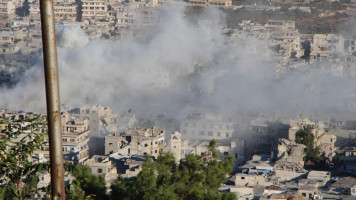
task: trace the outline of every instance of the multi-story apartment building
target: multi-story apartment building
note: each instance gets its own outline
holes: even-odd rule
[[[62,2],[55,2],[54,4],[54,8],[55,20],[58,22],[75,22],[77,19],[77,4],[76,4],[72,2],[64,2],[60,1]],[[30,4],[30,9],[29,7],[30,17],[33,19],[40,19],[40,13],[39,2],[35,1],[31,3]]]
[[[182,148],[181,134],[177,131],[176,131],[170,135],[170,138],[168,148],[169,151],[172,152],[176,160],[176,163],[179,163],[180,159],[183,158],[184,155],[182,155]]]
[[[113,114],[111,108],[100,106],[94,105],[90,105],[92,106],[87,106],[79,108],[72,109],[70,112],[72,116],[86,118],[90,121],[89,122],[90,136],[97,136],[105,134],[103,131],[104,131],[101,127],[105,126],[106,129],[108,125],[113,124],[115,123],[117,118],[117,114]],[[113,128],[115,130],[110,130],[113,131],[117,131]]]
[[[72,116],[77,117],[84,118],[88,119],[90,132],[89,135],[90,139],[89,142],[90,156],[95,155],[100,155],[104,154],[104,137],[112,132],[117,132],[120,126],[117,120],[118,117],[117,114],[113,114],[111,108],[100,106],[95,105],[87,106],[70,110],[69,112]]]
[[[191,6],[195,6],[204,7],[206,8],[210,6],[213,6],[221,8],[230,8],[232,5],[232,0],[189,0],[189,5]]]
[[[343,155],[342,159],[343,163],[342,167],[338,170],[344,172],[351,174],[355,174],[356,170],[356,148],[354,147],[345,147],[341,149],[343,151]]]
[[[344,39],[342,35],[338,34],[314,34],[313,38],[312,47],[311,57],[318,60],[320,59],[324,59],[330,55],[331,54],[340,54],[344,53]]]
[[[107,10],[108,10],[106,1],[104,0],[82,0],[82,20],[89,19],[106,19],[107,15]]]
[[[58,21],[63,22],[61,21],[71,22],[75,22],[77,19],[77,5],[75,4],[66,4],[58,2],[54,5],[55,20]]]
[[[247,138],[246,145],[246,151],[250,153],[248,157],[252,156],[252,154],[260,154],[269,155],[272,151],[276,154],[278,142],[279,138],[288,138],[288,130],[289,126],[279,121],[270,121],[267,119],[262,118],[258,118],[251,121],[250,124],[250,129],[249,134]]]
[[[63,153],[64,159],[71,162],[75,164],[82,163],[89,157],[89,145],[88,147],[89,138],[88,136],[90,131],[88,127],[88,120],[81,118],[70,118],[70,114],[66,113],[62,115],[61,124],[62,122],[62,139]]]
[[[15,14],[16,4],[16,0],[0,0],[0,15],[8,16],[9,15]]]
[[[188,114],[182,122],[180,126],[180,132],[183,138],[188,139],[195,139],[200,140],[198,139],[210,140],[214,139],[219,140],[231,138],[234,130],[233,126],[235,125],[232,122],[224,120],[222,116],[212,113],[207,113],[197,111],[199,112],[192,112]]]
[[[0,30],[0,45],[8,44],[7,45],[15,44],[16,42],[23,41],[26,36],[27,32],[25,29],[15,28],[4,28]]]
[[[117,170],[116,168],[109,159],[109,157],[105,156],[101,156],[95,155],[94,157],[85,161],[84,164],[90,166],[92,174],[97,175],[104,177],[106,183],[108,188],[110,187],[111,183],[117,179]]]
[[[272,34],[271,38],[272,38],[270,43],[269,46],[271,47],[275,46],[274,47],[278,46],[278,48],[275,48],[279,54],[281,54],[286,57],[291,57],[292,53],[293,52],[294,52],[296,57],[299,57],[303,55],[302,49],[300,45],[300,36],[299,31],[295,30],[293,31],[280,31],[282,32]]]
[[[266,24],[265,25],[266,29],[269,30],[276,31],[274,30],[286,31],[290,31],[295,30],[295,21],[291,20],[268,20]]]
[[[165,140],[165,132],[163,129],[159,129],[155,127],[151,128],[128,128],[126,133],[116,134],[111,134],[105,137],[105,155],[110,154],[118,152],[119,154],[128,155],[138,154],[139,155],[150,155],[158,158],[159,153],[164,150]]]
[[[288,136],[289,134],[289,140],[295,142],[295,140],[296,134],[298,130],[303,129],[308,126],[312,127],[312,133],[314,136],[314,147],[318,147],[319,148],[321,152],[325,154],[325,156],[332,156],[336,149],[335,144],[336,140],[336,136],[332,133],[330,132],[326,129],[326,125],[322,122],[315,122],[311,121],[308,119],[292,119],[290,122],[290,126]]]

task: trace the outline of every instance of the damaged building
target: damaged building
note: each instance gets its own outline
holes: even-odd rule
[[[288,130],[289,126],[278,121],[270,121],[266,119],[260,118],[256,119],[251,121],[250,124],[250,133],[247,139],[246,144],[246,152],[250,152],[247,156],[249,159],[252,155],[257,154],[270,155],[274,153],[275,155],[278,143],[279,138],[288,138]]]
[[[165,131],[156,127],[150,128],[128,128],[126,132],[118,134],[119,133],[112,133],[105,137],[105,155],[116,153],[124,155],[131,155],[135,154],[142,155],[149,155],[153,156],[157,158],[160,152],[163,151],[165,144]]]
[[[279,159],[275,162],[274,166],[275,170],[283,170],[297,172],[302,171],[304,167],[304,162],[303,158],[305,153],[304,152],[304,148],[305,150],[306,146],[302,144],[298,144],[294,142],[290,141],[286,139],[279,139],[278,148],[278,153],[277,158]]]
[[[325,154],[325,156],[331,158],[334,154],[336,150],[335,144],[336,140],[336,136],[326,128],[326,124],[322,122],[315,122],[308,120],[310,119],[304,118],[306,119],[294,119],[290,120],[290,128],[288,134],[289,141],[290,140],[294,142],[295,140],[296,135],[297,131],[303,129],[309,125],[312,129],[312,133],[314,136],[314,147],[315,147],[319,148],[321,153]]]

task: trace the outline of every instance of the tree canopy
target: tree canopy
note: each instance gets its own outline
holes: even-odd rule
[[[233,160],[231,157],[227,158],[223,161],[217,161],[218,154],[216,151],[216,141],[211,141],[207,151],[201,156],[189,154],[177,164],[175,163],[175,159],[172,153],[166,153],[162,152],[158,157],[156,163],[154,163],[151,157],[147,156],[147,160],[143,163],[142,170],[136,178],[129,179],[121,178],[119,177],[112,186],[112,199],[144,199],[148,200],[152,199],[162,199],[166,200],[177,199],[237,199],[234,193],[226,193],[218,194],[217,191],[221,184],[225,182],[229,173],[232,169],[233,165]]]
[[[303,144],[306,146],[304,159],[305,163],[305,168],[314,169],[324,169],[325,167],[325,159],[322,154],[321,156],[319,148],[314,146],[314,136],[312,132],[314,128],[309,125],[305,127],[304,127],[296,132],[296,143]]]
[[[33,198],[37,190],[37,179],[36,172],[43,170],[43,164],[33,164],[29,158],[31,157],[34,151],[42,146],[45,142],[44,137],[46,133],[42,133],[42,131],[37,131],[39,126],[45,124],[45,117],[40,115],[33,119],[27,119],[28,124],[12,123],[8,123],[5,129],[1,130],[0,151],[0,182],[3,187],[0,190],[0,198],[7,199],[29,199]]]

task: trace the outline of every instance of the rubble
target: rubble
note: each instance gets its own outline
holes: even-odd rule
[[[282,170],[289,171],[298,172],[303,170],[304,163],[303,159],[304,155],[304,150],[306,147],[305,145],[296,143],[286,139],[279,139],[278,150],[278,160],[275,162],[274,167],[275,170]]]

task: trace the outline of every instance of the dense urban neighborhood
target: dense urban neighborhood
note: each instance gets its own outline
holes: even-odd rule
[[[65,164],[66,199],[232,199],[259,200],[356,199],[356,92],[354,88],[356,73],[356,0],[215,0],[55,0],[54,4],[61,91],[61,132],[63,156]],[[51,181],[49,135],[43,85],[42,38],[39,0],[0,0],[0,199],[50,199]]]

